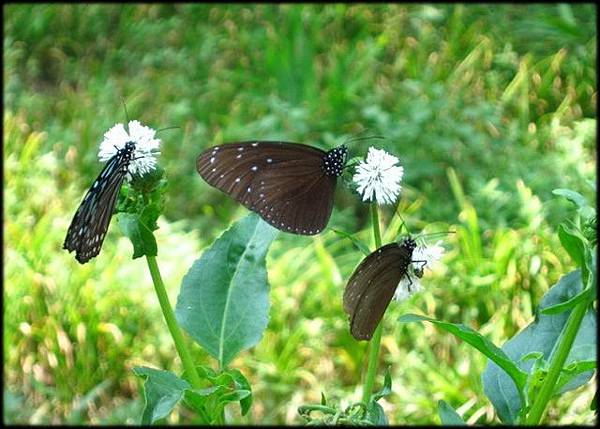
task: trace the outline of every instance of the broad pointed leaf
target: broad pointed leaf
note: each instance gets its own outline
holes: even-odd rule
[[[263,221],[255,214],[250,214],[235,224],[213,243],[193,265],[183,279],[176,307],[176,317],[181,326],[205,349],[220,362],[221,367],[226,366],[238,352],[253,346],[260,340],[267,325],[269,304],[268,297],[269,288],[265,263],[265,257],[269,246],[277,234],[277,230]]]
[[[557,284],[550,289],[541,300],[539,313],[533,323],[527,327],[503,345],[502,349],[511,359],[515,361],[521,370],[528,373],[534,370],[536,359],[522,359],[523,356],[536,352],[542,353],[544,361],[549,362],[556,343],[572,310],[565,311],[557,314],[544,314],[543,310],[568,301],[580,293],[583,288],[580,271],[576,270],[562,277]],[[482,376],[484,390],[496,409],[501,420],[508,425],[516,423],[523,405],[516,389],[509,377],[494,362],[489,362]],[[596,315],[594,310],[590,309],[586,314],[564,367],[576,362],[596,360]],[[593,371],[588,371],[575,375],[560,391],[572,390],[584,384],[591,378]]]

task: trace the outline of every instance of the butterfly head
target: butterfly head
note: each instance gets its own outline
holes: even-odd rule
[[[325,172],[328,176],[337,177],[341,175],[346,162],[347,154],[347,148],[345,145],[341,145],[327,152],[327,153],[323,158],[323,168]]]
[[[136,148],[136,143],[132,141],[128,141],[130,142],[126,142],[124,148],[120,150],[123,150],[127,153],[132,155]]]
[[[409,237],[402,241],[403,242],[399,245],[402,247],[406,249],[412,253],[416,247],[416,241],[412,238]]]

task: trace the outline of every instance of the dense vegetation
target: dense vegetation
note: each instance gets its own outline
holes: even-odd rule
[[[193,160],[202,149],[221,142],[252,139],[280,139],[330,147],[366,127],[386,140],[356,142],[351,148],[352,156],[362,156],[373,143],[399,156],[405,169],[400,210],[414,231],[434,223],[459,232],[446,238],[443,268],[427,279],[427,290],[402,307],[391,307],[385,325],[381,366],[390,365],[395,393],[382,403],[393,424],[436,424],[436,400],[443,399],[459,410],[470,423],[494,423],[493,409],[483,398],[480,378],[486,359],[431,326],[395,323],[402,310],[472,326],[499,345],[529,323],[541,295],[574,266],[555,234],[558,224],[572,214],[572,206],[551,194],[556,187],[577,190],[595,204],[596,138],[596,10],[594,5],[209,5],[12,5],[4,7],[4,327],[5,421],[15,423],[138,423],[143,403],[132,367],[141,364],[180,371],[180,364],[163,322],[143,260],[131,260],[131,245],[113,224],[100,256],[82,267],[61,247],[67,227],[83,193],[98,173],[97,146],[108,127],[125,120],[120,98],[125,98],[130,116],[156,129],[176,125],[182,129],[162,132],[161,163],[169,179],[168,202],[158,230],[159,262],[173,303],[182,277],[192,262],[233,221],[248,212],[199,178]],[[366,345],[351,338],[340,301],[345,282],[362,256],[331,230],[313,238],[279,234],[266,259],[272,295],[269,326],[260,344],[231,363],[251,380],[255,400],[249,415],[242,418],[234,407],[228,421],[240,423],[300,423],[297,406],[320,400],[321,391],[342,402],[357,399]],[[368,209],[350,190],[339,187],[330,227],[351,231],[370,241]],[[593,423],[591,384],[555,401],[546,423]],[[194,346],[194,361],[208,364],[207,353]],[[191,422],[183,407],[169,421]]]

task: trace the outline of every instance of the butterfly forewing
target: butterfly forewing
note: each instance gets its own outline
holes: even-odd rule
[[[228,194],[249,209],[261,215],[263,219],[280,230],[298,234],[309,235],[321,232],[328,222],[333,206],[333,196],[337,179],[336,175],[327,175],[323,167],[323,160],[327,153],[319,149],[305,145],[287,142],[250,141],[226,144],[210,148],[198,156],[197,163],[197,170],[208,183]]]
[[[406,246],[402,243],[390,243],[380,248],[366,257],[355,270],[348,282],[344,293],[343,302],[345,312],[350,315],[350,326],[351,334],[358,340],[370,340],[378,324],[381,320],[388,306],[401,279],[406,273],[412,257],[412,248]]]
[[[109,225],[120,189],[127,172],[127,168],[131,159],[132,149],[120,151],[110,159],[86,194],[73,219],[68,230],[63,247],[70,252],[75,251],[77,260],[83,264],[99,253]]]

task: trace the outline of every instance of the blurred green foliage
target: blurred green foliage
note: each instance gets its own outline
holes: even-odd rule
[[[480,379],[485,363],[482,357],[432,328],[394,323],[400,313],[413,312],[471,326],[499,344],[530,322],[534,306],[549,286],[573,267],[556,236],[556,227],[573,209],[550,191],[569,187],[594,202],[596,118],[596,9],[593,4],[529,5],[181,5],[41,5],[13,4],[4,7],[4,278],[5,422],[17,423],[137,423],[142,406],[133,366],[146,365],[179,371],[181,367],[161,316],[143,260],[130,261],[132,248],[114,221],[100,255],[82,267],[61,247],[69,223],[83,193],[100,170],[96,148],[108,127],[125,120],[120,98],[126,101],[130,116],[156,129],[176,125],[182,129],[162,132],[161,162],[169,181],[164,218],[159,218],[158,259],[173,305],[183,275],[208,244],[247,210],[201,181],[195,170],[195,157],[203,148],[229,140],[282,139],[329,147],[366,127],[387,140],[354,142],[350,155],[363,155],[370,144],[381,146],[399,156],[406,172],[399,209],[412,228],[457,229],[445,242],[449,250],[442,268],[427,279],[428,290],[403,306],[392,306],[386,317],[381,365],[390,364],[395,393],[381,402],[392,424],[437,423],[437,401],[443,399],[471,423],[491,423],[494,411],[484,397]],[[248,416],[230,415],[228,421],[240,423],[300,423],[297,406],[318,401],[323,390],[332,401],[357,401],[366,344],[353,341],[340,302],[345,281],[362,256],[348,241],[328,231],[314,238],[280,234],[268,257],[272,318],[260,344],[231,363],[249,378],[256,399]],[[340,185],[330,226],[370,239],[367,206]],[[547,418],[549,423],[592,423],[590,386],[555,401]],[[182,408],[169,422],[193,422],[191,413]],[[211,361],[197,345],[192,350],[199,364]],[[387,208],[384,222],[394,213]]]

